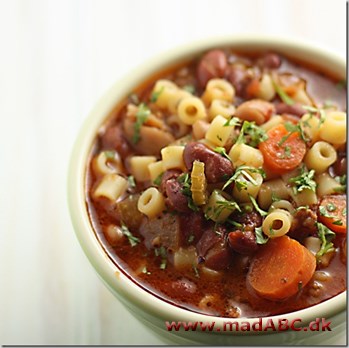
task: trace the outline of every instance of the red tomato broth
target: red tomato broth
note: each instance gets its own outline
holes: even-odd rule
[[[299,290],[297,294],[283,301],[273,301],[264,299],[255,294],[246,281],[246,275],[248,271],[248,265],[243,266],[243,259],[252,259],[249,255],[234,254],[229,268],[219,271],[221,276],[213,277],[208,276],[199,270],[199,277],[194,268],[187,270],[177,270],[171,262],[167,262],[165,269],[160,269],[161,259],[154,254],[154,250],[150,250],[142,243],[143,237],[136,231],[131,231],[141,242],[132,247],[126,237],[122,239],[117,245],[111,246],[105,235],[107,226],[112,225],[120,225],[120,221],[115,205],[111,205],[102,199],[97,201],[91,198],[90,193],[96,185],[97,179],[91,167],[89,167],[86,183],[87,197],[87,207],[93,227],[100,242],[113,262],[138,285],[157,296],[177,306],[201,313],[229,317],[258,317],[286,313],[311,306],[326,300],[346,290],[346,267],[342,259],[340,247],[343,243],[345,236],[337,235],[334,241],[336,247],[333,258],[327,267],[323,269],[331,279],[324,281],[318,281],[323,290],[316,296],[309,295],[313,285],[313,280]],[[155,80],[162,76],[174,81],[181,87],[191,83],[201,95],[202,90],[195,79],[196,60],[182,68],[172,69],[159,74],[143,84],[136,90],[142,102],[148,100]],[[340,93],[336,87],[336,82],[312,70],[302,68],[283,57],[280,71],[295,72],[306,78],[308,86],[322,84],[334,104],[343,107],[345,93]],[[112,116],[106,128],[113,126],[121,128],[121,123],[127,112],[125,107]],[[91,158],[102,150],[110,150],[103,140],[103,131],[94,148]],[[210,294],[215,298],[203,309],[198,307],[202,298]],[[141,192],[152,183],[138,183],[132,192]],[[323,96],[318,92],[319,88],[312,87],[313,97],[323,101]],[[125,146],[124,158],[133,154],[138,154],[130,147]],[[125,174],[130,174],[130,167],[126,162],[125,169]],[[188,69],[188,76],[181,76],[182,69]],[[238,96],[239,102],[245,101],[244,97]],[[247,62],[252,58],[246,56]]]

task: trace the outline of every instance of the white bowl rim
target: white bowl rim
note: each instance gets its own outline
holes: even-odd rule
[[[301,41],[291,38],[249,34],[244,35],[213,37],[185,44],[157,55],[142,64],[117,82],[106,92],[93,109],[84,123],[74,145],[69,166],[68,181],[68,201],[71,217],[77,237],[86,255],[100,276],[110,288],[114,289],[119,295],[121,300],[130,302],[144,311],[164,321],[181,321],[202,322],[215,321],[217,326],[223,326],[225,322],[233,320],[231,319],[201,314],[177,307],[154,296],[140,287],[127,277],[110,259],[99,242],[90,223],[85,200],[85,169],[94,139],[99,128],[118,103],[125,97],[141,82],[146,78],[174,62],[215,47],[236,47],[246,49],[253,46],[252,50],[276,50],[280,52],[294,52],[287,56],[302,52],[306,57],[304,61],[310,61],[309,57],[319,57],[328,63],[332,63],[335,74],[344,78],[346,69],[345,59],[335,54],[331,53],[325,48],[308,41]],[[294,312],[274,316],[264,317],[263,321],[285,319],[291,320],[301,318],[303,323],[307,323],[318,317],[324,317],[328,318],[345,310],[346,306],[346,291],[320,304]],[[256,318],[238,318],[233,321],[254,323]],[[228,334],[252,334],[252,332],[224,332]],[[324,68],[327,64],[320,65]],[[162,68],[157,68],[159,63]]]

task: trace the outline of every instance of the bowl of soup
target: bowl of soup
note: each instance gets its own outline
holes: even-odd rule
[[[82,248],[102,280],[110,290],[137,318],[167,342],[235,345],[280,344],[329,344],[345,333],[346,301],[346,102],[345,61],[328,51],[290,40],[253,36],[233,37],[209,39],[179,47],[151,59],[116,83],[95,106],[79,133],[70,162],[68,198],[73,225]]]

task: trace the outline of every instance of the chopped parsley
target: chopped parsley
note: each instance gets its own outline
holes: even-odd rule
[[[345,174],[341,176],[336,176],[335,179],[340,185],[340,186],[334,188],[334,191],[338,193],[345,193],[346,191],[346,185],[347,177]]]
[[[261,174],[263,178],[265,177],[265,173],[262,169],[258,169],[253,167],[245,166],[247,165],[243,165],[238,167],[237,166],[235,173],[227,180],[222,189],[223,190],[228,187],[228,186],[234,182],[238,190],[240,191],[247,188],[247,182],[244,180],[242,180],[238,177],[242,176],[251,183],[253,184],[251,185],[257,186],[258,184],[254,178],[249,174],[252,173],[257,173]]]
[[[134,144],[137,144],[140,139],[140,130],[142,126],[147,120],[150,114],[151,114],[150,110],[146,104],[142,103],[141,103],[138,108],[138,110],[136,114],[136,121],[134,125],[134,132],[133,136],[132,141]]]
[[[271,195],[272,203],[277,202],[281,200],[282,199],[278,197],[275,193],[276,192],[272,192]]]
[[[241,128],[240,133],[236,141],[236,144],[249,143],[247,144],[253,147],[257,147],[260,142],[267,141],[268,137],[264,129],[256,125],[255,122],[244,121],[244,122]]]
[[[337,209],[335,205],[331,202],[327,204],[326,207],[327,211],[332,212],[336,210]]]
[[[273,80],[273,85],[276,92],[280,98],[284,103],[288,105],[292,105],[296,103],[295,102],[280,86],[274,81]]]
[[[315,172],[314,170],[310,170],[309,172],[306,171],[304,165],[301,169],[301,174],[298,176],[289,179],[289,182],[294,184],[293,189],[294,194],[297,194],[301,192],[306,189],[308,189],[314,192],[316,191],[317,184],[316,183],[314,179]]]
[[[240,126],[241,124],[241,122],[239,118],[234,116],[225,122],[223,126],[225,127],[232,126]]]
[[[319,121],[318,129],[324,122],[326,117],[326,113],[324,109],[322,108],[317,108],[312,106],[304,105],[303,104],[302,108],[309,112],[309,119],[304,122],[305,125],[308,126],[307,121],[311,118],[316,115],[319,115],[320,123]]]
[[[129,230],[127,226],[123,223],[122,223],[121,227],[121,231],[123,235],[125,235],[128,239],[129,242],[131,246],[132,247],[136,246],[139,242],[140,244],[140,239],[134,236]]]
[[[199,209],[195,204],[192,198],[191,187],[191,179],[189,173],[184,173],[177,178],[177,181],[182,184],[182,193],[187,197],[188,203],[188,207],[192,210],[196,212],[200,210]]]
[[[161,257],[161,262],[159,267],[163,270],[166,269],[167,265],[167,252],[165,247],[164,246],[160,246],[162,247],[156,248],[154,249],[154,253],[156,257]]]
[[[155,103],[158,99],[160,95],[164,90],[164,86],[162,86],[158,91],[154,91],[151,95],[150,100],[150,102]]]
[[[197,267],[193,264],[192,266],[195,276],[195,277],[200,278],[200,275]]]
[[[192,233],[191,235],[189,235],[188,239],[188,243],[192,243],[194,241],[195,237]]]
[[[321,215],[328,218],[335,218],[335,216],[329,214],[327,207],[323,206],[320,205],[319,208],[320,215]]]
[[[230,162],[231,160],[231,159],[227,153],[226,154],[226,149],[223,147],[215,147],[214,150],[217,154],[218,153],[229,160]]]
[[[135,188],[136,186],[136,185],[135,181],[134,176],[130,175],[127,179],[129,187],[131,188]]]
[[[289,133],[282,137],[278,144],[281,147],[287,140],[291,135],[295,133],[299,133],[301,139],[305,142],[309,141],[308,140],[304,132],[302,127],[301,127],[300,123],[297,123],[296,125],[290,122],[285,122],[284,125],[286,129]]]
[[[142,270],[142,274],[143,273],[147,275],[150,275],[152,273],[148,271],[146,266],[144,266]]]
[[[155,185],[160,186],[161,184],[162,178],[164,174],[164,172],[160,174],[159,174],[153,182]]]
[[[255,199],[252,195],[249,194],[249,197],[251,201],[253,206],[258,213],[263,217],[268,215],[268,213],[260,208],[257,203]]]
[[[334,225],[342,226],[343,224],[344,223],[340,220],[337,220],[331,223]]]
[[[264,235],[262,230],[262,226],[258,227],[255,228],[256,243],[259,244],[266,244],[268,242],[269,238]]]
[[[316,226],[318,230],[318,236],[321,241],[321,246],[319,251],[317,252],[316,257],[318,258],[329,252],[333,251],[334,249],[333,243],[331,242],[335,236],[335,233],[329,229],[324,225],[318,222],[317,221]]]

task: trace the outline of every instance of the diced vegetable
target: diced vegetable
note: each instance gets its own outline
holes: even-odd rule
[[[207,187],[206,179],[204,170],[205,166],[203,162],[198,161],[194,161],[193,166],[193,168],[191,174],[191,186],[192,198],[195,204],[198,205],[202,205],[206,203],[207,199],[206,187]]]
[[[267,133],[268,139],[265,141],[260,143],[259,148],[263,155],[265,165],[272,171],[277,174],[283,174],[294,169],[300,165],[306,152],[306,147],[305,143],[301,138],[299,132],[289,132],[283,124],[271,128]]]
[[[260,249],[252,262],[248,276],[248,281],[257,294],[264,298],[272,300],[282,300],[296,294],[299,290],[307,284],[315,272],[316,264],[316,258],[312,253],[297,241],[286,236],[269,240],[267,244]]]
[[[325,196],[322,200],[319,207],[319,220],[324,224],[330,229],[337,233],[346,233],[346,195],[332,195],[330,196]]]

